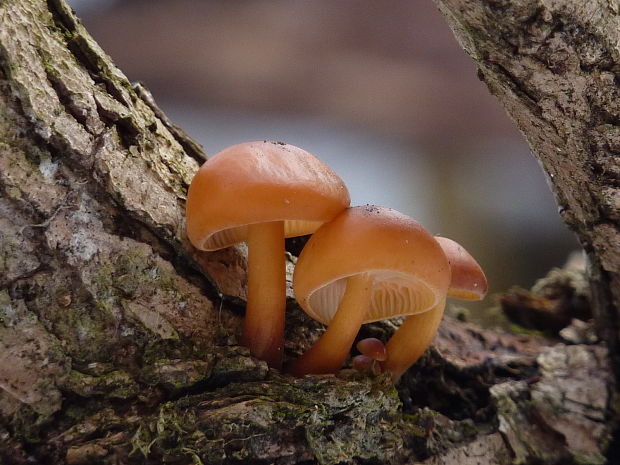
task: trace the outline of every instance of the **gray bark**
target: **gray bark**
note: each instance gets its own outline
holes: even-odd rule
[[[143,86],[132,86],[88,34],[62,0],[4,0],[0,2],[0,388],[0,462],[64,464],[101,463],[449,463],[601,463],[610,435],[608,420],[613,391],[605,347],[594,344],[553,345],[545,339],[496,333],[446,319],[434,347],[394,388],[385,377],[353,374],[295,379],[269,369],[236,344],[245,293],[245,258],[241,247],[217,253],[199,253],[189,245],[184,232],[184,201],[188,184],[204,155],[199,147],[164,116]],[[599,270],[600,316],[609,313],[617,292],[612,286],[617,249],[602,246],[600,237],[615,225],[608,215],[592,234],[589,249]],[[298,355],[320,331],[319,325],[308,320],[290,299],[287,319],[287,355]],[[559,196],[569,219],[602,206],[580,198],[576,205]],[[602,99],[609,86],[609,70],[599,73],[601,109],[615,115],[617,102]],[[390,322],[364,328],[364,334],[388,338],[395,326]],[[611,121],[598,128],[599,141],[616,141]],[[582,147],[574,137],[558,138],[552,150]],[[555,166],[554,179],[571,179],[564,164]],[[525,98],[514,85],[512,99]]]
[[[595,0],[582,2],[573,0],[435,0],[462,46],[478,65],[479,76],[502,104],[520,129],[545,172],[556,199],[560,214],[568,226],[576,233],[591,261],[591,281],[594,294],[594,309],[599,330],[611,347],[616,371],[620,373],[619,343],[620,295],[620,4],[617,0]]]

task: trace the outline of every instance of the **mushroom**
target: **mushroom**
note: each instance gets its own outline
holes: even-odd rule
[[[471,256],[467,250],[454,240],[444,237],[436,236],[435,238],[439,243],[447,257],[451,268],[451,282],[448,291],[448,297],[452,297],[469,301],[481,300],[486,296],[488,289],[488,284],[487,279],[482,269],[475,259]]]
[[[367,355],[360,354],[355,356],[351,360],[351,368],[358,372],[368,372],[377,375],[382,373],[382,369],[380,363],[376,363],[378,361]]]
[[[295,146],[279,142],[257,141],[239,144],[223,150],[204,163],[193,179],[189,188],[186,208],[187,218],[187,232],[192,244],[200,250],[213,251],[245,241],[248,246],[248,294],[242,341],[254,356],[277,368],[281,367],[285,308],[285,267],[284,238],[309,234],[349,206],[350,198],[344,183],[332,170],[313,155]]]
[[[388,357],[383,366],[384,371],[390,371],[393,381],[397,382],[405,371],[418,360],[431,343],[441,321],[447,299],[443,298],[430,311],[409,316],[388,342],[386,346]],[[451,275],[450,285],[446,296],[467,300],[482,300],[487,293],[488,285],[486,277],[480,266],[470,254],[459,244],[453,240],[441,237],[435,237],[436,241],[441,247],[450,263]]]
[[[296,297],[300,305],[309,316],[327,325],[327,330],[309,350],[287,366],[287,371],[295,375],[333,373],[340,369],[362,324],[392,317],[424,312],[438,305],[447,293],[450,277],[449,264],[438,242],[416,221],[394,210],[384,207],[366,206],[350,208],[319,228],[306,244],[297,262],[293,280]]]
[[[387,357],[387,354],[385,346],[382,341],[376,338],[366,338],[359,341],[356,345],[357,350],[363,355],[367,356],[377,361],[385,361]]]
[[[355,346],[360,353],[361,354],[354,357],[351,362],[351,366],[354,370],[361,371],[369,371],[375,374],[379,374],[383,371],[379,362],[385,361],[387,357],[387,353],[385,345],[379,339],[373,338],[366,338],[359,341]]]

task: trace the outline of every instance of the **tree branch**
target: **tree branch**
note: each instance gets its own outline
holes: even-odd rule
[[[534,2],[523,0],[435,0],[462,46],[478,65],[479,76],[496,96],[519,127],[545,172],[558,204],[560,214],[568,226],[576,233],[591,261],[591,280],[594,293],[594,309],[599,330],[611,347],[616,372],[620,374],[619,341],[620,295],[620,4],[615,0],[598,0],[583,2],[572,0],[545,0]]]

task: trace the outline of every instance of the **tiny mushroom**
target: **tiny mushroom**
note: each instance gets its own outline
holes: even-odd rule
[[[382,374],[382,369],[380,364],[376,360],[371,357],[366,355],[361,354],[354,356],[351,360],[351,368],[356,371],[361,372],[366,372],[376,374]]]
[[[242,341],[254,356],[266,361],[271,367],[281,367],[285,305],[285,267],[284,238],[309,234],[349,206],[350,198],[344,183],[332,170],[313,155],[295,146],[279,142],[258,141],[239,144],[223,150],[204,163],[193,179],[188,192],[187,205],[187,232],[192,244],[200,250],[213,251],[245,241],[248,246],[248,296]]]
[[[359,341],[356,345],[356,347],[360,354],[352,358],[351,365],[354,370],[361,371],[368,371],[379,375],[382,371],[381,366],[379,362],[385,361],[387,357],[387,353],[385,345],[379,339],[373,338],[366,338]]]
[[[387,357],[387,352],[385,346],[382,341],[376,338],[366,338],[359,341],[356,345],[357,350],[363,355],[367,356],[377,361],[385,361]]]
[[[449,264],[438,242],[414,220],[394,210],[384,207],[366,206],[350,208],[319,228],[307,243],[299,257],[294,274],[294,290],[299,304],[309,316],[327,325],[327,330],[307,352],[287,366],[287,371],[294,375],[333,373],[340,369],[362,324],[398,316],[420,313],[434,308],[444,300],[450,280]]]
[[[383,369],[390,372],[394,382],[398,381],[404,372],[417,361],[431,343],[441,321],[447,299],[443,298],[430,311],[409,316],[388,342],[386,347],[388,355],[387,359],[383,364]],[[451,282],[446,296],[467,300],[482,300],[487,293],[488,285],[486,277],[480,266],[476,261],[463,247],[453,240],[441,237],[435,237],[436,241],[441,247],[449,261],[451,272]]]

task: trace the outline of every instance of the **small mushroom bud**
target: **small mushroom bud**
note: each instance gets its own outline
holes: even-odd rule
[[[356,346],[357,350],[362,354],[369,357],[374,360],[379,361],[385,361],[387,357],[387,353],[386,348],[382,341],[378,339],[374,338],[366,338],[359,341]]]

